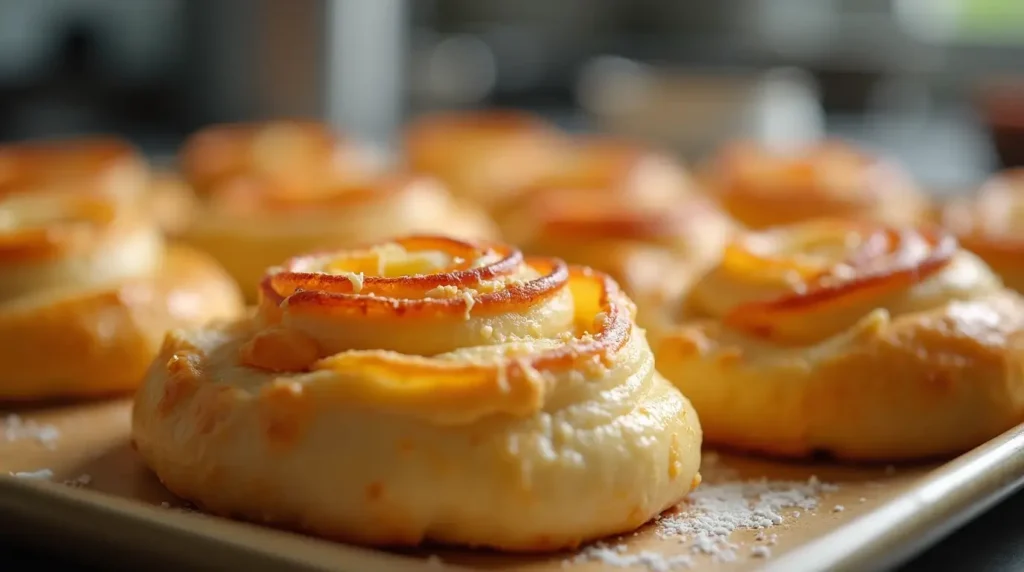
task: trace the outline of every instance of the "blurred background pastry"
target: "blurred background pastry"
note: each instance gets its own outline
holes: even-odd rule
[[[263,123],[231,124],[206,127],[188,138],[180,152],[180,168],[186,180],[200,196],[208,196],[224,186],[239,180],[252,180],[270,185],[289,195],[313,195],[325,192],[347,182],[356,182],[370,176],[380,167],[367,148],[334,133],[327,124],[309,121],[275,120]]]
[[[4,173],[0,199],[0,364],[7,374],[0,386],[0,399],[35,399],[90,396],[134,390],[169,328],[240,316],[242,309],[241,295],[229,276],[209,257],[186,247],[166,246],[146,200],[149,181],[146,166],[129,145],[114,140],[72,140],[0,147],[0,169]]]
[[[545,120],[527,112],[508,110],[488,110],[430,114],[419,117],[406,128],[403,138],[403,151],[407,167],[413,172],[432,175],[446,183],[457,196],[468,199],[493,211],[513,197],[519,191],[561,165],[561,151],[566,143],[563,133]]]
[[[674,307],[695,280],[718,261],[726,241],[734,231],[736,225],[713,202],[703,197],[695,196],[659,202],[646,202],[628,193],[618,193],[610,189],[556,188],[534,193],[506,218],[506,238],[521,245],[526,253],[559,257],[570,262],[590,266],[611,274],[639,305],[638,322],[647,329],[671,318],[676,312]]]
[[[623,137],[592,135],[575,135],[566,137],[550,167],[527,184],[515,190],[494,209],[496,218],[503,231],[515,240],[518,228],[535,208],[538,197],[567,191],[585,203],[587,194],[593,195],[598,202],[612,196],[636,207],[660,207],[695,197],[699,192],[685,165],[669,152],[642,142]]]
[[[980,256],[1003,280],[1007,287],[1024,293],[1024,169],[1016,168],[997,173],[974,193],[952,199],[944,206],[941,222],[957,235],[963,247]]]
[[[306,123],[272,122],[264,125],[212,127],[197,134],[184,145],[181,158],[182,171],[197,195],[186,224],[177,237],[215,256],[244,288],[248,301],[255,302],[255,285],[267,267],[304,251],[353,246],[401,234],[443,231],[466,238],[496,238],[496,226],[478,206],[456,199],[438,179],[385,169],[371,152],[333,136],[326,126]]]
[[[895,224],[914,224],[922,222],[930,216],[928,199],[900,166],[843,142],[831,140],[788,148],[771,147],[752,141],[733,142],[717,152],[701,174],[701,180],[707,191],[719,201],[730,215],[749,228],[759,229],[821,217],[841,217],[860,218]]]

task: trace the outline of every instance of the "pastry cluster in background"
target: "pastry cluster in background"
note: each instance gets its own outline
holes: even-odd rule
[[[137,387],[170,328],[204,324],[207,320],[237,318],[245,309],[236,283],[205,252],[166,242],[150,203],[153,178],[142,156],[125,142],[100,137],[81,140],[0,145],[0,372],[0,399],[19,400],[93,396],[129,391]]]
[[[730,144],[691,169],[664,150],[614,136],[569,134],[530,114],[514,111],[474,111],[424,116],[407,125],[397,159],[388,162],[322,124],[294,121],[210,126],[184,142],[175,173],[156,174],[124,143],[94,139],[0,147],[0,366],[7,372],[0,396],[17,399],[85,395],[137,388],[132,434],[140,454],[170,490],[209,510],[372,545],[413,545],[425,541],[522,551],[555,550],[639,527],[697,487],[701,443],[772,456],[805,457],[820,453],[852,461],[901,461],[953,456],[981,444],[1024,420],[1024,279],[1017,224],[1024,174],[1000,173],[974,193],[939,206],[897,164],[843,141],[823,141],[783,152],[746,141]]]

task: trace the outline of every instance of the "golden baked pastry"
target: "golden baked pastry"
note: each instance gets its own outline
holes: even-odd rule
[[[841,141],[826,141],[821,143],[787,153],[769,149],[752,142],[739,142],[728,146],[714,157],[701,176],[704,187],[718,199],[732,216],[749,228],[759,229],[824,217],[858,218],[898,225],[915,225],[925,221],[929,213],[929,204],[925,196],[901,168]]]
[[[83,173],[81,194],[73,192],[74,160],[64,163],[58,155],[53,170],[66,168],[67,179],[56,177],[45,160],[34,166],[45,173],[25,172],[0,195],[0,372],[0,399],[37,399],[105,394],[133,389],[138,385],[169,327],[201,324],[210,319],[238,317],[243,309],[239,292],[225,272],[205,256],[186,248],[165,248],[157,227],[145,217],[142,206],[117,199],[134,193],[115,176],[94,178]]]
[[[377,167],[365,148],[334,133],[329,125],[316,122],[293,120],[277,120],[259,123],[220,124],[208,127],[192,135],[183,145],[180,155],[180,168],[185,179],[199,195],[207,195],[225,184],[241,179],[251,180],[277,188],[281,193],[295,196],[328,192],[342,184],[364,179],[374,173]]]
[[[481,205],[493,212],[500,207],[517,192],[558,166],[565,145],[564,134],[540,118],[526,112],[506,110],[434,113],[414,120],[407,128],[404,139],[404,149],[408,168],[414,172],[428,174],[441,180],[457,195]]]
[[[672,318],[675,312],[673,307],[692,283],[719,260],[722,250],[735,228],[733,222],[710,201],[702,197],[681,198],[673,202],[645,204],[621,193],[567,188],[534,194],[510,216],[506,238],[522,247],[526,253],[551,256],[608,272],[639,306],[638,322],[647,329]]]
[[[256,302],[257,285],[266,268],[290,257],[309,251],[349,247],[383,240],[401,234],[425,232],[446,232],[450,235],[467,238],[493,238],[499,232],[488,216],[478,208],[458,201],[436,180],[425,177],[396,174],[382,176],[364,183],[354,183],[332,189],[325,189],[316,195],[297,193],[254,179],[238,179],[217,188],[192,215],[191,222],[181,235],[181,240],[213,255],[242,286],[248,301]]]
[[[562,147],[557,160],[547,171],[537,176],[531,183],[511,194],[496,209],[495,217],[507,238],[517,233],[525,214],[536,209],[532,204],[540,196],[556,193],[570,192],[581,201],[587,201],[586,193],[614,196],[616,200],[634,207],[662,207],[697,196],[696,187],[684,165],[663,153],[626,139],[604,136],[580,136],[567,141]]]
[[[112,137],[94,136],[0,145],[0,197],[24,193],[39,194],[67,194],[105,196],[124,204],[139,202],[144,198],[148,183],[148,168],[143,158],[131,145]]]
[[[1006,286],[1020,292],[1024,292],[1024,169],[1010,169],[995,176],[985,183],[974,196],[958,197],[951,200],[945,205],[942,215],[942,223],[956,234],[963,247],[978,255],[1002,278]]]
[[[740,236],[728,246],[722,262],[693,287],[689,303],[695,319],[664,333],[652,342],[659,370],[691,399],[701,418],[708,442],[783,456],[804,456],[819,451],[854,460],[899,460],[951,455],[969,450],[1024,420],[1024,373],[1019,332],[1024,325],[1024,299],[1005,288],[979,258],[959,248],[954,237],[937,229],[894,228],[875,224],[823,219]]]
[[[240,516],[346,541],[375,545],[414,545],[426,541],[518,551],[558,550],[598,537],[633,529],[677,502],[699,482],[701,427],[687,400],[656,372],[645,336],[633,323],[633,305],[609,277],[586,268],[570,268],[555,258],[526,258],[507,246],[420,235],[361,249],[299,257],[269,271],[262,281],[258,316],[229,325],[170,333],[134,404],[133,435],[138,451],[170,490],[214,513]]]

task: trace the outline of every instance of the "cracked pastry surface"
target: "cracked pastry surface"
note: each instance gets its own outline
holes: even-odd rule
[[[728,213],[748,228],[760,229],[825,217],[855,218],[899,225],[924,223],[931,215],[931,205],[906,172],[896,165],[839,140],[828,140],[805,147],[786,151],[769,149],[753,142],[743,141],[728,145],[717,153],[700,173],[704,188],[720,201]]]
[[[315,249],[348,247],[408,233],[443,232],[467,238],[494,238],[498,230],[482,209],[454,198],[440,182],[429,177],[384,172],[344,140],[331,134],[325,125],[290,122],[273,122],[265,124],[213,127],[196,134],[182,149],[183,170],[199,196],[190,214],[190,223],[180,232],[179,239],[213,255],[241,285],[248,301],[256,302],[256,286],[264,269],[289,257]]]
[[[963,247],[981,257],[1002,279],[1006,286],[1018,292],[1024,292],[1024,169],[1009,169],[991,178],[973,195],[953,198],[942,210],[942,223],[956,234]]]
[[[154,222],[148,218],[142,197],[146,182],[144,167],[128,146],[106,141],[70,141],[55,143],[0,146],[0,152],[0,284],[0,366],[5,373],[0,385],[0,399],[21,400],[88,396],[127,391],[138,386],[168,327],[198,325],[210,319],[238,317],[242,310],[241,297],[228,275],[205,255],[183,247],[166,247]]]
[[[953,236],[938,229],[883,226],[871,223],[823,219],[740,236],[728,246],[722,262],[695,286],[687,303],[690,318],[652,341],[660,371],[690,397],[699,412],[708,442],[782,456],[804,456],[820,451],[853,460],[903,460],[952,455],[969,450],[1019,423],[1024,415],[1024,385],[1020,330],[1024,325],[1024,299],[1007,289],[978,257],[960,248]]]
[[[549,258],[527,258],[505,245],[419,235],[363,248],[295,258],[264,276],[258,315],[223,327],[171,331],[135,402],[132,434],[141,455],[170,490],[218,514],[235,515],[347,541],[373,545],[415,545],[425,541],[517,551],[553,551],[637,527],[677,502],[699,482],[701,425],[685,397],[658,374],[643,331],[633,323],[633,305],[608,276]]]

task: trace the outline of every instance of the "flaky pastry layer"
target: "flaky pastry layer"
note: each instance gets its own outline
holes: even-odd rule
[[[605,275],[550,259],[527,259],[510,247],[421,235],[358,250],[304,256],[270,270],[262,282],[258,315],[231,325],[170,333],[136,400],[132,432],[139,451],[169,489],[215,512],[286,526],[337,539],[375,545],[413,545],[428,541],[520,551],[555,550],[637,527],[675,503],[699,482],[701,427],[687,400],[657,373],[643,331],[634,325],[632,304]]]
[[[805,456],[819,451],[855,460],[902,460],[952,455],[965,451],[1018,424],[1024,417],[1024,385],[1019,332],[1024,325],[1024,300],[1006,289],[979,258],[958,248],[954,239],[943,231],[902,229],[827,219],[742,236],[728,247],[722,262],[694,287],[689,303],[690,321],[664,333],[653,343],[659,370],[693,400],[710,442],[782,456]]]

